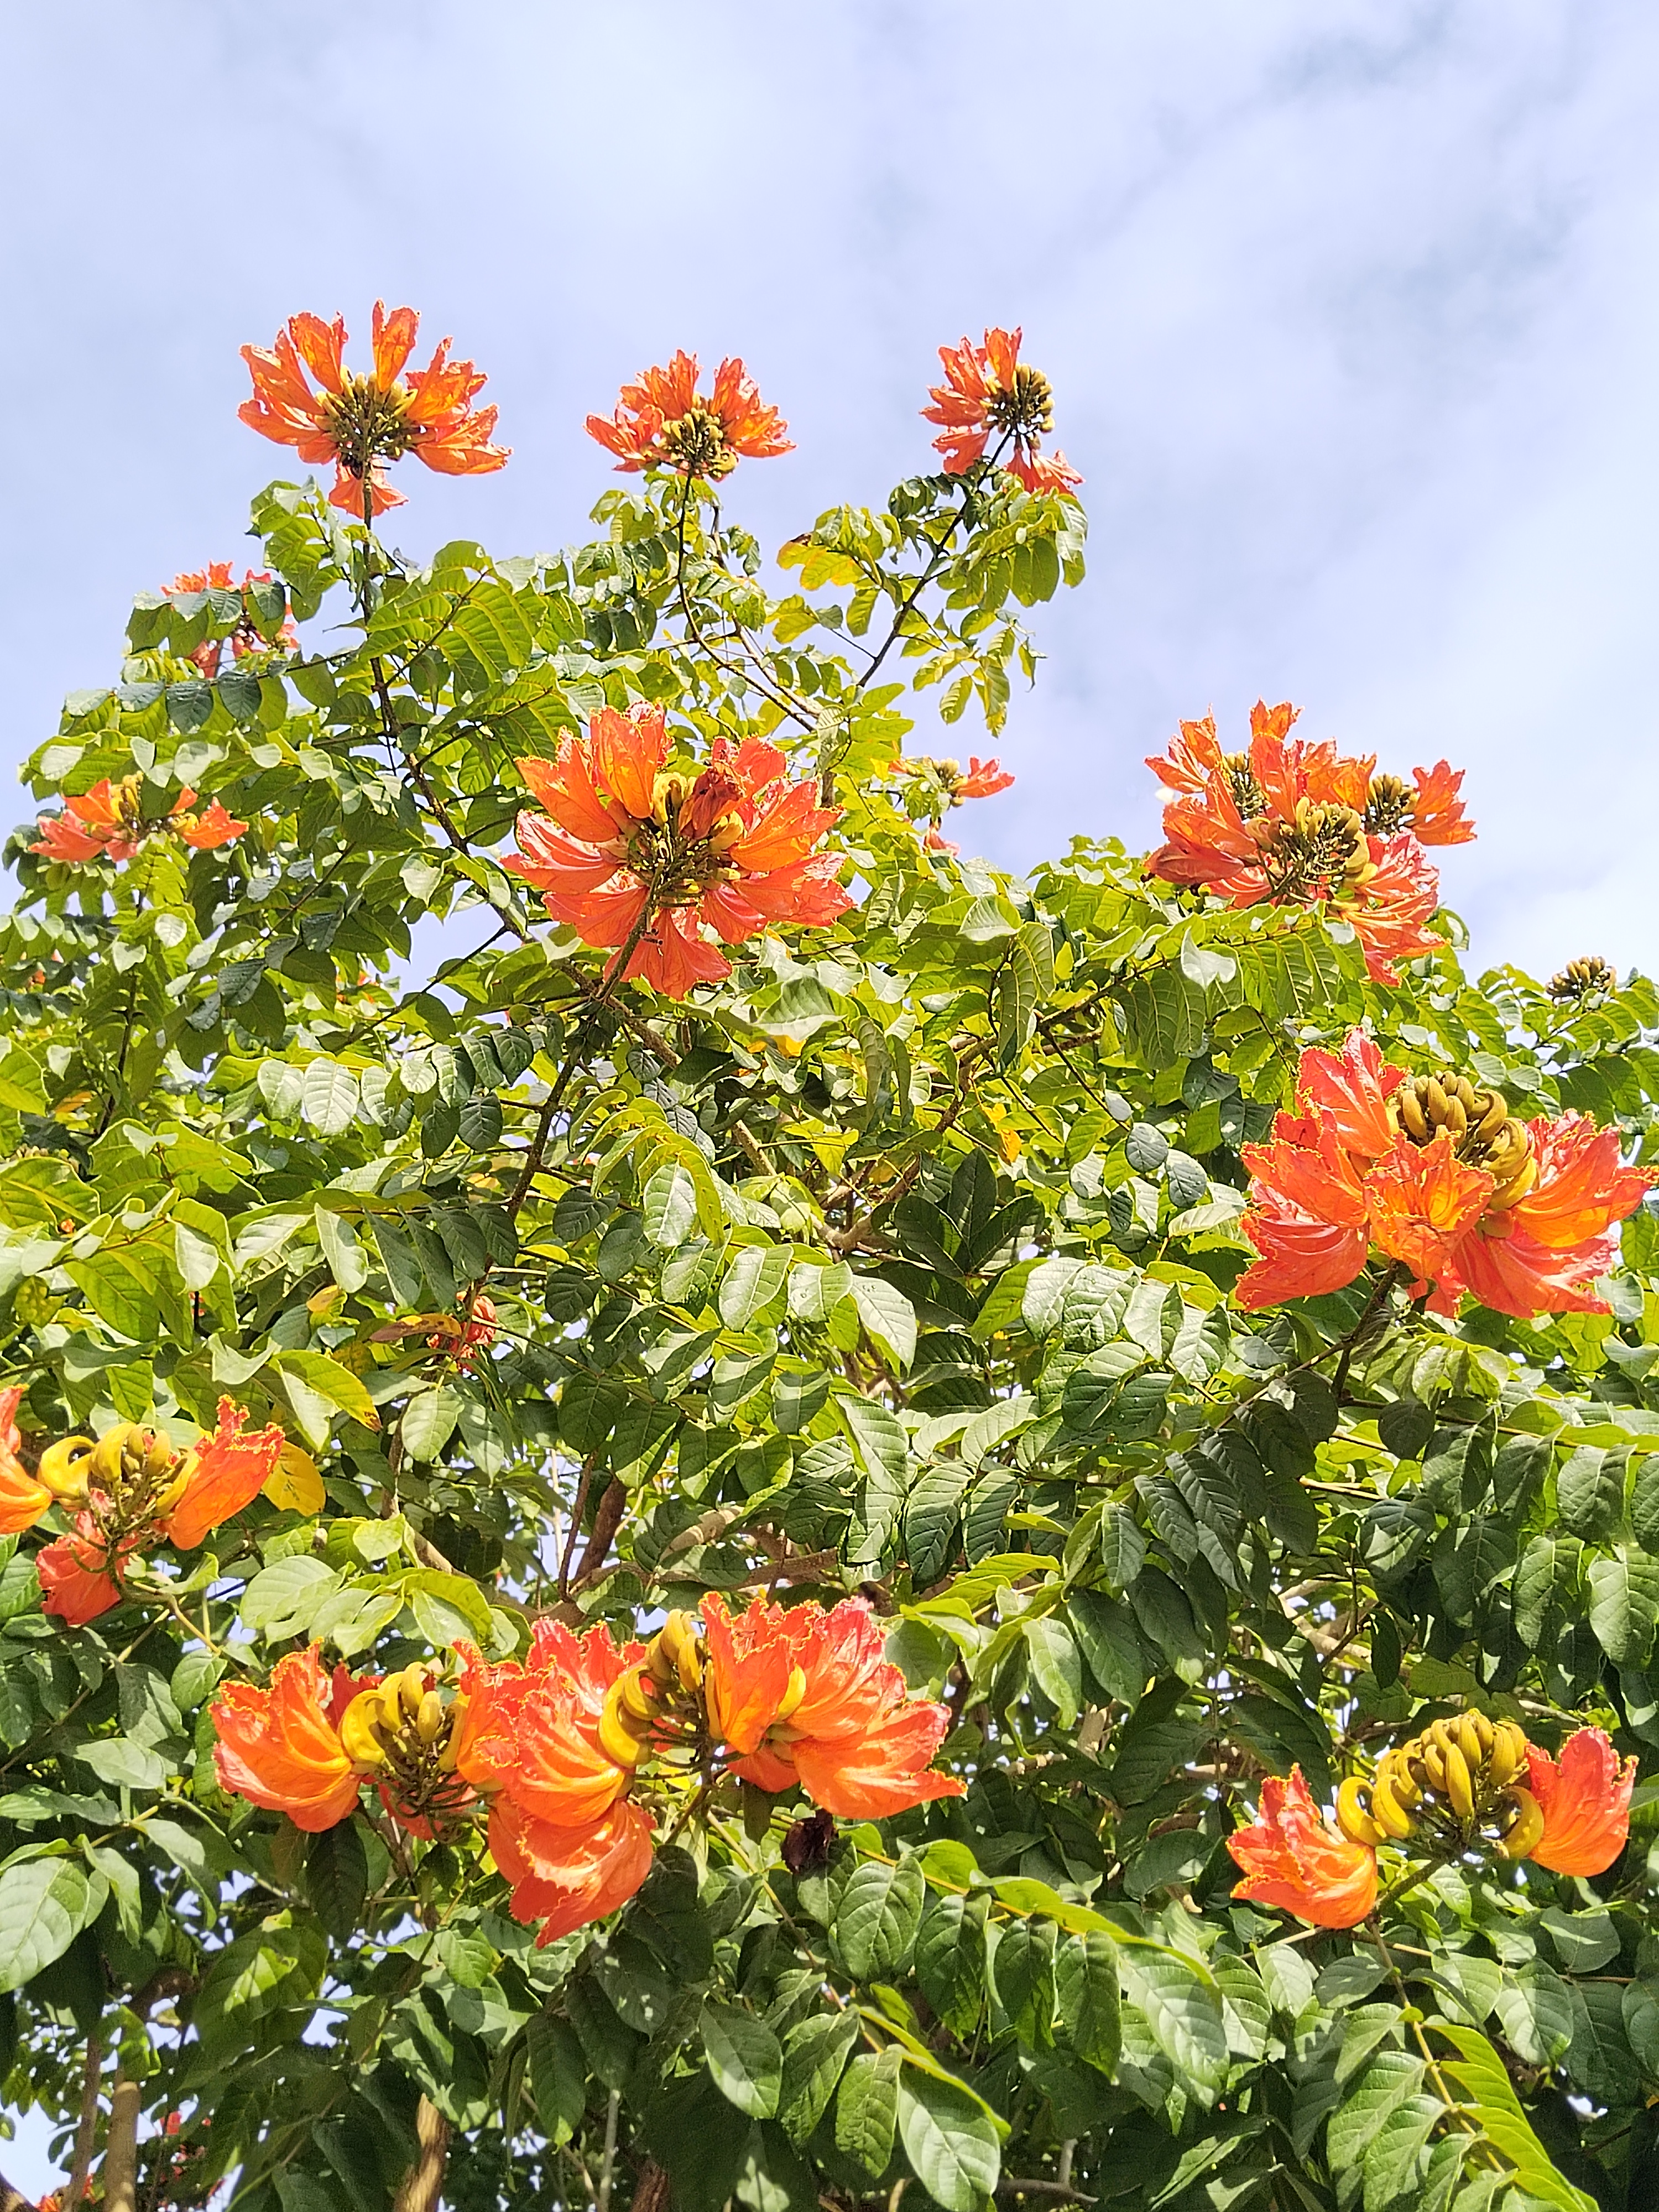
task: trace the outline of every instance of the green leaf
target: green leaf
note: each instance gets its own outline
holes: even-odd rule
[[[1627,1453],[1620,1449],[1610,1450],[1586,1444],[1571,1451],[1557,1475],[1557,1498],[1560,1524],[1567,1532],[1588,1542],[1604,1539],[1615,1530],[1622,1518]]]
[[[975,2212],[995,2192],[1001,2165],[996,2129],[981,2103],[965,2090],[914,2065],[904,2067],[898,2083],[898,2125],[906,2154],[919,2180],[945,2212]]]
[[[794,2142],[803,2144],[813,2132],[830,2104],[860,2033],[857,2017],[848,2011],[815,2016],[798,2024],[785,2039],[777,2118]]]
[[[902,1291],[878,1277],[854,1273],[849,1291],[866,1333],[885,1351],[898,1370],[908,1370],[915,1356],[917,1333],[916,1315],[910,1301]]]
[[[756,1316],[782,1293],[794,1255],[787,1246],[749,1246],[740,1248],[720,1287],[718,1307],[722,1319],[732,1329],[745,1329]]]
[[[1375,2135],[1365,2153],[1364,2165],[1364,2212],[1380,2212],[1420,2179],[1427,2166],[1425,2153],[1428,2138],[1444,2115],[1444,2108],[1437,2096],[1419,2094],[1396,2107]]]
[[[1115,1946],[1105,1933],[1091,1929],[1080,1936],[1068,1936],[1060,1944],[1055,1963],[1057,2000],[1056,2025],[1058,2035],[1074,2053],[1109,2079],[1115,2072],[1121,2041],[1119,1960]]]
[[[459,1393],[444,1384],[418,1391],[407,1401],[399,1427],[405,1451],[416,1461],[429,1462],[436,1459],[455,1429],[462,1408]]]
[[[301,1112],[304,1121],[325,1137],[338,1136],[351,1126],[359,1107],[359,1089],[357,1077],[340,1064],[320,1057],[310,1062],[305,1070],[301,1096]]]
[[[850,2058],[842,2075],[836,2099],[835,2137],[837,2148],[876,2179],[884,2173],[891,2160],[898,2113],[898,2080],[902,2055],[896,2043],[878,2054],[860,2052]]]
[[[78,1762],[90,1768],[101,1780],[121,1786],[146,1790],[163,1789],[169,1775],[167,1763],[155,1753],[125,1737],[118,1736],[82,1743],[73,1753]]]
[[[921,1868],[915,1858],[905,1858],[895,1865],[869,1860],[857,1868],[842,1892],[832,1928],[836,1948],[849,1973],[860,1981],[894,1974],[908,1961],[921,1917],[927,1887]]]
[[[951,1894],[930,1898],[916,1938],[915,1957],[915,1974],[929,2005],[951,2031],[963,2039],[972,2034],[984,2006],[987,1952],[986,1930],[990,1903],[988,1892],[966,1898]]]
[[[1058,1933],[1052,1921],[1032,1918],[1016,1920],[1000,1928],[993,1964],[996,1995],[1009,2021],[1025,2046],[1037,2051],[1053,2045],[1056,1993],[1055,1957]]]
[[[556,2144],[568,2141],[581,2120],[586,2106],[586,2069],[580,2043],[567,2021],[545,2011],[533,2014],[525,2027],[531,2096],[544,2131]]]
[[[240,1610],[244,1626],[273,1642],[307,1632],[315,1614],[339,1588],[343,1577],[319,1557],[302,1555],[277,1560],[254,1575],[244,1592]]]
[[[1540,1960],[1523,1965],[1497,1998],[1495,2010],[1505,2039],[1526,2064],[1540,2067],[1552,2067],[1565,2054],[1571,2043],[1576,2023],[1570,1990],[1554,1970]]]
[[[1146,2019],[1158,2042],[1204,2106],[1210,2106],[1224,2085],[1228,2069],[1227,2041],[1218,1994],[1187,1961],[1174,1954],[1124,1953],[1121,1968],[1130,1996]]]
[[[1330,2118],[1327,2135],[1328,2154],[1334,2171],[1358,2162],[1392,2112],[1417,2094],[1424,2078],[1424,2062],[1401,2051],[1380,2050]]]
[[[1046,1614],[1021,1622],[1032,1680],[1045,1697],[1055,1706],[1057,1724],[1067,1729],[1075,1723],[1084,1700],[1082,1667],[1077,1644],[1062,1620]]]
[[[328,1931],[343,1942],[359,1928],[368,1887],[369,1869],[366,1848],[356,1821],[349,1819],[310,1837],[307,1848],[303,1886],[308,1901]]]
[[[754,2118],[769,2118],[779,2111],[784,2055],[775,2033],[764,2021],[732,2006],[706,2002],[700,2015],[704,2053],[712,2075],[727,2100]]]
[[[273,1356],[276,1367],[283,1376],[295,1379],[327,1405],[367,1428],[379,1430],[380,1419],[363,1380],[339,1362],[321,1352],[309,1350],[280,1350]]]
[[[697,1218],[696,1184],[689,1170],[677,1162],[658,1168],[648,1179],[641,1200],[641,1213],[647,1237],[661,1249],[678,1247],[689,1236]]]
[[[18,1990],[66,1951],[79,1932],[100,1911],[107,1893],[105,1880],[74,1860],[57,1856],[32,1856],[11,1860],[0,1872],[0,1992]]]
[[[1659,1563],[1632,1547],[1621,1547],[1612,1555],[1592,1559],[1586,1571],[1589,1594],[1589,1618],[1595,1634],[1610,1659],[1619,1665],[1639,1664],[1652,1641],[1656,1620],[1659,1619]]]

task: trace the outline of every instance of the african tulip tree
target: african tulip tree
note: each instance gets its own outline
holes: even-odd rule
[[[619,470],[587,546],[531,561],[455,544],[411,566],[374,534],[412,472],[491,473],[508,462],[471,362],[416,358],[416,316],[377,307],[363,366],[342,323],[300,313],[249,364],[248,425],[334,476],[257,496],[258,567],[210,562],[137,600],[118,680],[77,694],[30,763],[0,1027],[0,2022],[9,2096],[59,2123],[70,2202],[289,2211],[594,2204],[757,2212],[913,2202],[1455,2209],[1645,2203],[1659,2179],[1659,1867],[1649,1760],[1659,1761],[1659,1242],[1649,1200],[1659,1003],[1599,959],[1466,981],[1440,886],[1480,808],[1454,763],[1347,752],[1280,706],[1187,724],[1151,762],[1166,792],[1164,843],[1146,860],[1091,831],[1024,881],[962,856],[945,818],[1007,787],[1000,761],[923,752],[917,726],[975,714],[1001,739],[1030,609],[1082,575],[1081,478],[1052,445],[1054,397],[1010,330],[950,346],[924,404],[939,465],[763,553],[740,526],[744,472],[791,450],[787,422],[738,359],[647,368],[588,428]],[[448,925],[440,971],[408,974],[414,928]]]

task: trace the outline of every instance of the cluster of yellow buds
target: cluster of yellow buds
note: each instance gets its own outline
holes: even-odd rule
[[[426,1832],[439,1834],[447,1823],[462,1815],[471,1800],[471,1790],[456,1770],[459,1729],[465,1706],[459,1697],[447,1700],[424,1666],[413,1664],[354,1697],[341,1717],[337,1728],[342,1748],[357,1769],[377,1778],[390,1808],[406,1826],[427,1823]]]
[[[621,1674],[606,1692],[598,1730],[601,1747],[617,1765],[630,1769],[641,1763],[665,1707],[680,1696],[696,1696],[702,1686],[702,1663],[695,1616],[678,1609],[671,1613],[647,1649],[645,1659]]]
[[[1613,992],[1617,988],[1617,974],[1608,963],[1598,955],[1573,959],[1551,979],[1547,988],[1550,997],[1560,1002],[1570,1002]]]
[[[1528,1771],[1528,1742],[1520,1725],[1472,1711],[1436,1721],[1412,1740],[1385,1754],[1369,1783],[1350,1777],[1338,1790],[1337,1822],[1351,1840],[1371,1846],[1419,1837],[1434,1850],[1457,1853],[1487,1840],[1507,1859],[1527,1857],[1544,1833],[1544,1814],[1523,1780]]]
[[[453,1771],[454,1711],[431,1684],[428,1669],[415,1663],[354,1697],[339,1722],[341,1745],[354,1764],[367,1770],[379,1770],[413,1757],[417,1762],[429,1759],[445,1771]]]
[[[1476,1087],[1465,1077],[1443,1070],[1437,1075],[1412,1077],[1389,1101],[1391,1121],[1414,1143],[1427,1146],[1443,1128],[1449,1133],[1456,1155],[1488,1172],[1498,1186],[1487,1203],[1489,1208],[1501,1209],[1516,1205],[1528,1194],[1538,1175],[1526,1124],[1510,1115],[1506,1102],[1497,1093]]]
[[[186,1460],[164,1438],[138,1424],[122,1422],[97,1439],[76,1434],[53,1443],[43,1452],[36,1473],[38,1481],[62,1503],[78,1503],[94,1490],[156,1517],[165,1516],[179,1500],[190,1480]]]
[[[1251,830],[1260,849],[1261,863],[1276,896],[1351,896],[1378,873],[1370,856],[1361,816],[1353,807],[1304,798],[1297,801],[1292,822],[1270,816],[1256,823]]]
[[[1373,775],[1369,782],[1363,819],[1366,834],[1389,838],[1414,825],[1417,793],[1413,785],[1402,778],[1386,772]]]

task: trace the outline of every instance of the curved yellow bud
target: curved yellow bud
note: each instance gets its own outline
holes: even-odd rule
[[[643,1739],[634,1733],[622,1708],[622,1692],[627,1679],[626,1675],[612,1684],[605,1697],[597,1731],[601,1749],[619,1766],[630,1770],[640,1763],[645,1750]]]
[[[792,1670],[775,1718],[780,1722],[787,1721],[799,1705],[805,1696],[807,1686],[806,1676],[802,1668],[796,1666]]]
[[[1545,1826],[1544,1815],[1534,1797],[1525,1788],[1516,1788],[1509,1794],[1516,1808],[1516,1816],[1497,1846],[1500,1853],[1510,1861],[1526,1858],[1542,1839]]]
[[[125,1471],[130,1448],[132,1458],[142,1465],[153,1440],[146,1431],[137,1424],[128,1422],[116,1425],[99,1438],[91,1455],[88,1473],[91,1480],[101,1489],[112,1490]]]
[[[1370,1787],[1370,1814],[1376,1825],[1385,1835],[1401,1841],[1413,1833],[1415,1824],[1396,1796],[1395,1778],[1380,1771]]]
[[[416,1717],[416,1732],[422,1743],[428,1747],[434,1743],[443,1729],[445,1719],[445,1708],[441,1695],[434,1689],[429,1689],[423,1693]]]
[[[1446,1747],[1444,1754],[1446,1794],[1453,1810],[1460,1820],[1468,1820],[1474,1815],[1474,1797],[1473,1780],[1468,1764],[1460,1748],[1453,1743]]]
[[[95,1451],[94,1440],[83,1435],[73,1435],[52,1443],[43,1453],[37,1471],[37,1479],[56,1498],[66,1500],[82,1498],[87,1492],[91,1462]]]
[[[385,1765],[387,1753],[382,1733],[386,1726],[381,1692],[377,1687],[362,1692],[350,1701],[342,1717],[338,1731],[343,1749],[356,1765],[373,1769]]]
[[[1352,1841],[1374,1848],[1388,1838],[1389,1832],[1367,1810],[1368,1790],[1358,1778],[1348,1778],[1340,1784],[1336,1796],[1336,1820],[1344,1834]]]
[[[193,1462],[188,1456],[179,1462],[176,1472],[158,1494],[155,1501],[154,1510],[158,1516],[165,1516],[172,1512],[181,1500],[189,1486],[193,1468]]]

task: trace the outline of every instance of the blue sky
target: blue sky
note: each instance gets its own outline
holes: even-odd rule
[[[0,264],[9,307],[0,401],[9,434],[0,572],[0,750],[17,762],[51,729],[64,692],[111,676],[131,595],[243,546],[247,495],[287,460],[235,421],[247,384],[236,349],[307,305],[365,331],[374,297],[410,301],[489,371],[514,460],[501,476],[453,484],[413,469],[395,538],[414,554],[461,534],[511,552],[568,541],[610,477],[582,417],[674,344],[744,354],[799,441],[796,454],[741,471],[729,503],[773,545],[842,496],[872,500],[927,459],[920,407],[940,342],[1017,320],[1058,392],[1060,441],[1089,481],[1090,579],[1034,624],[1047,661],[999,748],[1019,783],[972,816],[975,842],[1022,866],[1085,828],[1152,842],[1157,806],[1142,757],[1212,705],[1236,738],[1256,696],[1299,701],[1306,729],[1402,769],[1445,755],[1464,765],[1482,842],[1443,856],[1446,895],[1473,923],[1477,956],[1551,969],[1581,951],[1659,967],[1659,916],[1643,833],[1659,804],[1650,669],[1659,573],[1655,548],[1659,13],[1637,0],[1194,0],[1155,9],[1117,0],[830,0],[809,10],[784,0],[350,0],[54,1],[0,21]]]

